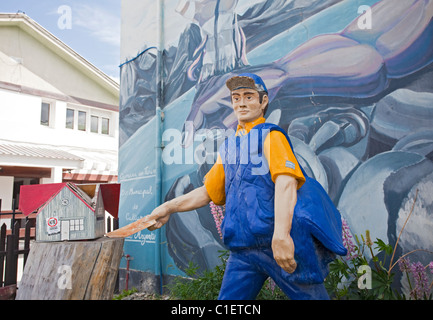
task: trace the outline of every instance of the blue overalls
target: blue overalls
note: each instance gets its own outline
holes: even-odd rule
[[[239,137],[233,136],[226,139],[219,150],[223,163],[225,175],[226,213],[221,227],[225,246],[230,250],[219,298],[233,300],[250,300],[256,297],[266,279],[270,276],[286,295],[292,299],[330,299],[322,283],[328,273],[327,265],[335,258],[335,254],[346,255],[346,250],[342,243],[342,230],[340,214],[323,188],[317,181],[311,178],[302,170],[306,180],[302,187],[297,192],[297,200],[292,221],[291,236],[294,242],[297,267],[294,273],[290,274],[283,270],[274,260],[271,246],[274,227],[274,197],[275,185],[272,180],[267,162],[262,149],[265,137],[270,131],[277,130],[284,134],[292,147],[290,140],[284,130],[273,124],[266,123],[255,126],[246,136]]]

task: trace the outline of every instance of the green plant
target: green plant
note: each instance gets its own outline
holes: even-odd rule
[[[183,300],[216,300],[218,297],[228,257],[228,251],[222,251],[220,256],[221,264],[216,266],[213,270],[205,270],[202,275],[197,275],[198,267],[190,263],[188,268],[185,271],[188,278],[182,277],[180,276],[175,278],[173,282],[167,286],[173,298]],[[257,297],[258,300],[276,300],[287,299],[283,292],[279,289],[271,279],[268,279],[263,286],[263,287]]]
[[[198,267],[196,267],[191,261],[185,271],[187,277],[178,276],[167,286],[173,298],[183,300],[213,300],[217,299],[223,276],[228,253],[224,250],[219,257],[221,261],[221,265],[216,266],[213,270],[205,270],[201,276],[197,274]]]
[[[198,267],[194,266],[191,262],[185,272],[188,278],[180,277],[176,277],[174,281],[169,285],[167,286],[174,298],[188,300],[214,300],[218,298],[224,274],[229,253],[228,251],[222,251],[220,256],[221,264],[216,266],[213,270],[205,270],[201,276],[197,274]],[[257,297],[258,300],[275,300],[288,299],[285,295],[275,284],[271,278],[267,279]],[[220,238],[222,238],[221,224],[225,213],[225,206],[219,206],[210,201],[210,209]]]
[[[122,292],[117,295],[116,294],[113,298],[113,300],[121,300],[126,297],[135,293],[139,291],[135,288],[134,288],[127,290],[123,290]]]
[[[392,247],[384,243],[382,240],[378,239],[373,243],[367,229],[365,237],[361,235],[361,242],[355,234],[356,244],[350,242],[347,232],[347,224],[343,222],[343,230],[347,237],[344,242],[348,250],[348,256],[336,258],[329,266],[329,274],[325,281],[325,286],[332,298],[336,299],[361,300],[384,299],[397,299],[401,298],[400,294],[391,288],[393,282],[394,274],[389,272],[384,266],[384,262],[392,253]],[[371,281],[366,286],[363,282],[365,276],[371,276]],[[370,268],[368,256],[366,249],[369,253],[374,267]],[[379,253],[383,253],[382,261],[378,257]],[[371,271],[366,275],[366,270]],[[376,247],[372,248],[375,243]]]
[[[332,298],[340,300],[342,299],[379,300],[406,299],[432,299],[431,293],[433,282],[429,284],[426,271],[428,267],[433,274],[433,262],[430,262],[427,266],[423,266],[420,262],[410,263],[407,256],[412,253],[418,251],[427,251],[420,249],[414,250],[403,255],[394,262],[395,255],[398,243],[404,229],[413,211],[417,197],[417,192],[410,212],[405,222],[394,247],[379,239],[372,243],[370,232],[367,230],[364,235],[360,235],[361,241],[357,235],[352,236],[347,222],[343,219],[343,242],[348,251],[347,256],[338,258],[329,265],[329,274],[325,281],[325,286]],[[398,265],[406,276],[411,291],[408,298],[398,290],[392,287],[395,275],[394,268]],[[371,277],[371,283],[367,286],[363,284],[363,280],[367,277]],[[371,271],[368,275],[359,272],[360,270]],[[389,264],[386,268],[386,266],[389,258]]]
[[[433,261],[424,267],[420,262],[410,263],[408,255],[417,251],[428,251],[421,249],[414,250],[403,255],[395,261],[394,260],[398,243],[404,229],[414,209],[418,194],[417,190],[411,210],[393,247],[380,239],[373,242],[369,230],[366,230],[365,235],[352,235],[347,223],[343,218],[343,242],[349,253],[346,257],[339,257],[329,264],[329,274],[325,280],[325,286],[331,298],[341,300],[346,299],[355,300],[432,299],[433,280],[430,284],[427,278],[427,269],[433,274]],[[205,299],[210,300],[217,299],[221,285],[229,252],[225,251],[220,255],[221,263],[214,270],[206,271],[201,275],[197,274],[198,267],[190,264],[186,271],[188,278],[178,277],[169,287],[173,297],[178,299],[197,300]],[[286,295],[269,278],[256,298],[260,300],[274,300],[287,299]],[[394,287],[395,274],[394,269],[397,265],[406,277],[410,288],[410,295],[407,297]],[[211,212],[221,237],[220,226],[226,208],[211,203]]]
[[[283,292],[275,283],[271,278],[268,278],[265,282],[263,286],[256,299],[259,300],[288,300],[288,298]]]

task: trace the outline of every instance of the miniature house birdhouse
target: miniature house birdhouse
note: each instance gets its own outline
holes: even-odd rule
[[[118,191],[120,185],[116,184],[108,185],[100,185],[98,191],[96,192],[97,185],[87,185],[81,186],[70,183],[61,183],[57,184],[35,185],[21,186],[20,203],[20,208],[25,215],[29,214],[37,210],[36,223],[36,241],[88,240],[89,239],[95,239],[103,236],[105,232],[105,213],[106,209],[104,205],[103,192],[102,188],[114,188]],[[115,212],[110,212],[113,216],[117,217],[117,207]],[[109,201],[113,201],[112,197]]]

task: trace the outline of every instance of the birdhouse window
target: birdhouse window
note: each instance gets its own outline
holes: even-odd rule
[[[69,225],[70,231],[83,231],[84,229],[84,219],[80,218],[82,219],[73,219],[69,220]]]

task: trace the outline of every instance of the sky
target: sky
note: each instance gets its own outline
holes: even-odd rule
[[[5,13],[14,13],[23,12],[66,44],[95,66],[117,81],[119,81],[120,49],[121,1],[121,0],[0,0],[0,12]]]

